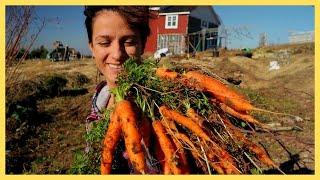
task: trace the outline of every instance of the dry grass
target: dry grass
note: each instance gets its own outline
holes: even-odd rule
[[[290,59],[279,59],[280,63],[281,69],[277,71],[268,71],[270,61],[275,60],[266,58],[251,59],[239,56],[227,56],[215,58],[209,56],[211,53],[206,52],[201,54],[194,58],[186,59],[185,57],[175,58],[175,62],[192,68],[197,67],[203,69],[209,73],[214,74],[224,79],[230,78],[242,80],[240,87],[244,88],[244,92],[259,106],[271,107],[276,111],[293,113],[302,117],[305,121],[298,123],[306,129],[301,132],[292,131],[279,133],[278,137],[283,140],[285,145],[294,154],[305,153],[299,157],[307,159],[304,167],[314,170],[314,156],[314,52],[311,45],[297,45],[299,46],[290,45],[260,49],[258,53],[274,53],[279,50],[284,49],[289,49],[291,53]],[[96,68],[92,59],[86,59],[81,61],[59,62],[52,62],[44,60],[38,61],[25,61],[21,66],[21,72],[23,76],[23,80],[31,80],[36,81],[40,75],[58,74],[64,76],[68,81],[67,88],[74,88],[72,84],[76,75],[80,73],[86,76],[90,81],[78,88],[85,88],[89,93],[72,96],[61,96],[50,98],[37,99],[37,110],[43,119],[40,124],[34,127],[34,132],[30,135],[21,140],[25,142],[20,144],[17,138],[16,150],[11,149],[6,158],[15,156],[19,166],[14,173],[34,173],[39,174],[68,173],[71,164],[73,160],[74,152],[78,150],[83,150],[85,143],[83,136],[85,132],[84,123],[85,118],[90,109],[90,99],[94,91],[94,88],[98,81]],[[290,160],[289,154],[285,154],[283,149],[274,139],[266,134],[262,135],[270,139],[264,144],[269,151],[271,157],[279,163],[283,163]],[[273,117],[272,121],[277,121],[289,124],[294,123],[292,119],[283,117]],[[173,59],[165,58],[160,62],[165,64]],[[10,134],[6,134],[8,141]]]
[[[66,62],[62,61],[58,62],[53,62],[46,60],[32,60],[24,61],[20,68],[20,71],[23,75],[23,79],[25,80],[32,79],[39,75],[46,73],[52,73],[71,74],[75,72],[80,72],[85,75],[91,79],[94,79],[96,75],[96,68],[92,59],[83,59],[85,60],[77,61]]]

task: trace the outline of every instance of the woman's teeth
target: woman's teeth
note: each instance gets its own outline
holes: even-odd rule
[[[122,67],[122,65],[109,64],[109,67],[117,69],[121,69]]]

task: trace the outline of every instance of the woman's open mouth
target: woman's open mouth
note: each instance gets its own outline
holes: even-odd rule
[[[113,69],[122,69],[122,65],[120,64],[109,64],[109,67]]]
[[[123,68],[122,64],[107,64],[109,71],[114,74],[119,74],[123,69]]]

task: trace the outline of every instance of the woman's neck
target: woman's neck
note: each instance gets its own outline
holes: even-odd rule
[[[112,107],[113,107],[113,106],[115,103],[115,98],[113,94],[111,94],[111,95],[108,102],[106,106],[107,108],[108,109]]]

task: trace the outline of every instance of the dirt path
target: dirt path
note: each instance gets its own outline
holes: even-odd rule
[[[51,122],[41,125],[41,131],[38,138],[31,139],[33,144],[38,144],[33,151],[36,154],[35,159],[32,163],[32,173],[41,174],[63,174],[68,173],[73,161],[74,152],[78,150],[84,150],[85,146],[85,142],[83,137],[85,133],[85,116],[89,113],[90,105],[83,106],[84,102],[90,102],[91,96],[90,94],[74,97],[61,97],[45,100],[39,103],[39,110],[44,113],[50,114],[53,118]]]

